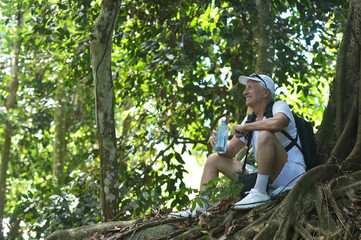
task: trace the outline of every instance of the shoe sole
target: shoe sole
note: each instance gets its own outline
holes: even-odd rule
[[[179,214],[175,214],[177,213],[173,214],[171,213],[166,216],[169,218],[188,218],[192,215],[190,214],[187,216],[183,216]]]
[[[259,202],[254,203],[244,204],[239,204],[234,206],[234,209],[238,210],[239,209],[247,209],[256,207],[265,203],[269,202],[271,200],[268,200]]]
[[[270,197],[273,197],[278,195],[279,194],[283,193],[287,191],[290,191],[291,190],[293,186],[289,187],[282,188],[282,189],[278,191],[277,189],[269,194]]]

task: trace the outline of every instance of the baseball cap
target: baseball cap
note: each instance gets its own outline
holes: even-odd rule
[[[275,92],[275,85],[273,80],[269,76],[260,74],[261,75],[254,73],[249,76],[240,76],[239,78],[239,82],[244,85],[246,85],[249,80],[252,80],[260,82],[267,88],[270,90],[272,96],[274,96]]]

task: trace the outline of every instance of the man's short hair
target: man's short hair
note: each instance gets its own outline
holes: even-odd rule
[[[262,74],[259,75],[255,73],[254,73],[249,76],[240,76],[239,78],[239,82],[244,85],[246,85],[249,80],[253,80],[259,82],[263,88],[271,90],[270,91],[269,99],[273,101],[275,96],[275,85],[273,79],[266,75],[262,75]]]

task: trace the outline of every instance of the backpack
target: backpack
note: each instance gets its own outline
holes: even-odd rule
[[[306,166],[306,171],[318,165],[319,163],[318,161],[317,146],[315,142],[315,138],[312,125],[307,121],[303,118],[297,115],[296,113],[292,112],[293,116],[295,120],[297,130],[297,134],[295,139],[290,136],[284,129],[280,132],[285,135],[289,139],[291,140],[291,143],[284,148],[287,152],[296,145],[299,148],[303,155]],[[267,105],[264,115],[267,118],[273,117],[272,109],[274,102],[272,102]],[[247,116],[247,122],[254,122],[256,118],[254,111]],[[300,139],[301,147],[297,142],[298,135]],[[250,140],[252,136],[252,133],[249,133],[248,139]]]

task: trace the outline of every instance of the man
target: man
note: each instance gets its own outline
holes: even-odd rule
[[[234,180],[238,178],[242,168],[242,163],[234,159],[236,155],[247,143],[246,136],[248,132],[252,131],[253,136],[251,142],[258,167],[258,172],[255,185],[248,195],[235,204],[235,209],[251,208],[260,205],[270,200],[270,194],[274,195],[283,189],[289,190],[300,176],[304,173],[306,168],[301,151],[295,145],[287,153],[285,148],[291,141],[280,132],[284,129],[294,140],[297,136],[297,131],[294,118],[288,105],[282,101],[276,101],[273,105],[272,110],[273,116],[267,119],[264,115],[267,105],[274,101],[275,88],[273,80],[269,77],[265,75],[252,74],[248,77],[242,75],[239,79],[239,83],[247,85],[243,93],[246,99],[246,105],[252,109],[256,116],[256,120],[251,123],[246,123],[246,117],[240,125],[235,125],[233,131],[234,135],[227,145],[227,152],[223,154],[213,153],[207,159],[204,168],[200,186],[200,192],[206,189],[206,183],[218,176],[219,172]],[[195,216],[196,211],[206,211],[208,204],[204,204],[203,208],[197,205],[193,212],[189,211],[183,211],[178,213],[170,214],[169,217],[186,217],[190,215]],[[216,133],[214,133],[210,140],[211,145],[214,146],[217,140]],[[301,144],[299,138],[297,143]],[[206,196],[206,201],[210,200]]]

